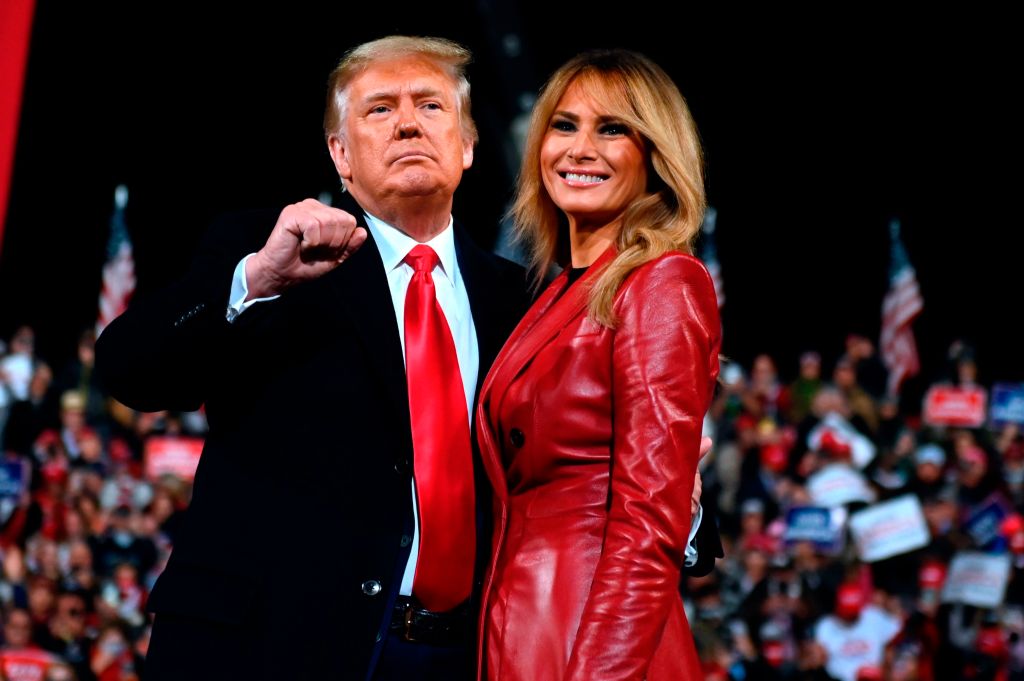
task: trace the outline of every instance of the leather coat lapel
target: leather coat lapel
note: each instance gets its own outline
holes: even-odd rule
[[[543,347],[550,343],[565,326],[584,312],[587,305],[589,288],[586,283],[592,281],[616,253],[614,247],[610,247],[590,267],[580,280],[568,290],[568,271],[563,271],[549,286],[527,313],[512,334],[499,354],[481,390],[477,411],[477,418],[482,447],[485,451],[484,463],[492,483],[500,498],[504,499],[507,495],[504,472],[500,459],[501,444],[498,440],[499,434],[496,430],[502,401],[509,386]]]

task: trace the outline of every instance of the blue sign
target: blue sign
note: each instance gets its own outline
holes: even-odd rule
[[[974,540],[976,546],[981,549],[993,549],[996,541],[1001,538],[1000,530],[1002,522],[1008,514],[1005,503],[997,497],[993,496],[987,499],[970,514],[963,526],[964,531]]]
[[[25,488],[26,478],[25,472],[26,466],[21,459],[0,462],[0,523],[5,522],[18,504]]]
[[[1000,428],[1008,423],[1024,424],[1024,384],[1000,383],[994,385],[992,390],[989,417],[993,427]]]
[[[826,553],[835,552],[841,548],[841,525],[835,521],[831,509],[820,507],[795,507],[788,510],[786,516],[786,526],[783,536],[784,543],[787,547],[799,542],[811,542],[819,550]]]

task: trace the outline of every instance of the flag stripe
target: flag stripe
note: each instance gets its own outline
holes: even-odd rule
[[[882,358],[889,371],[888,392],[892,395],[896,395],[903,380],[918,373],[921,369],[915,340],[911,326],[912,321],[923,311],[923,300],[913,267],[911,267],[899,235],[899,224],[894,220],[890,227],[892,240],[891,247],[891,265],[890,287],[883,300],[882,311],[882,324],[879,343]]]

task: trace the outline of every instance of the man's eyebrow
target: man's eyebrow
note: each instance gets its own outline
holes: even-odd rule
[[[396,89],[384,90],[369,93],[362,98],[362,102],[367,102],[379,100],[392,100],[397,99],[400,95],[400,90]],[[443,97],[444,91],[434,87],[426,86],[417,88],[413,88],[410,92],[414,98],[429,97]]]

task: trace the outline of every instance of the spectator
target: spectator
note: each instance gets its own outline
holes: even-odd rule
[[[28,612],[20,608],[14,608],[5,614],[3,625],[4,644],[0,649],[0,672],[9,681],[45,681],[48,670],[59,662],[54,656],[38,647],[32,639],[32,621]]]
[[[857,681],[857,671],[864,666],[880,666],[883,661],[884,646],[900,631],[900,623],[896,618],[874,605],[866,603],[862,585],[845,582],[837,591],[834,614],[826,615],[819,621],[815,631],[815,639],[827,653],[826,670],[839,681]]]
[[[39,637],[40,646],[57,656],[71,666],[78,681],[92,681],[94,677],[89,664],[89,655],[92,643],[87,633],[86,620],[87,615],[86,600],[81,593],[70,591],[58,593],[54,614],[50,621],[47,629]]]

